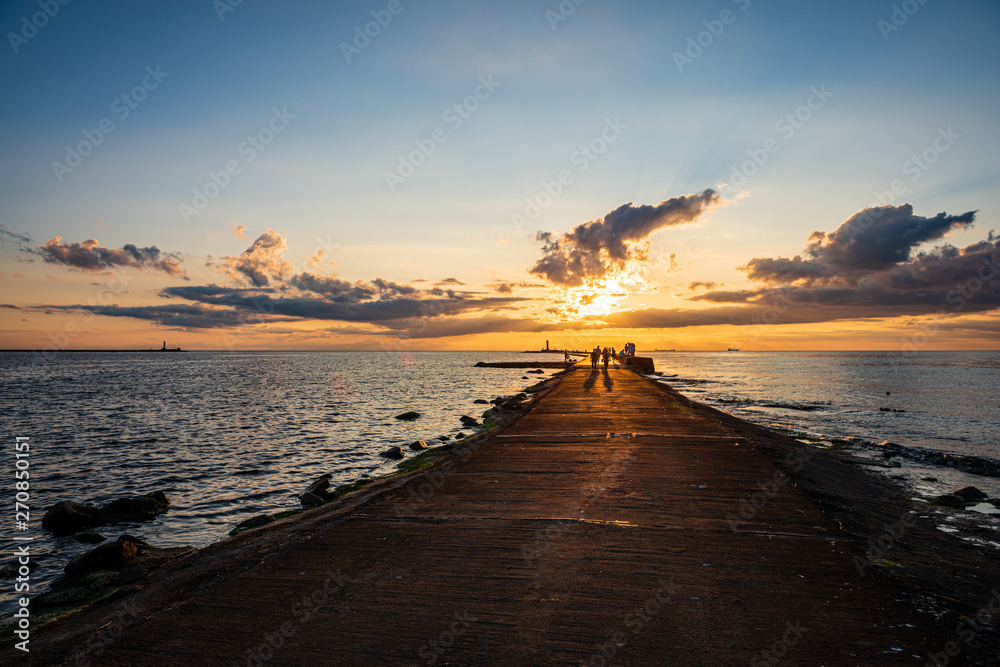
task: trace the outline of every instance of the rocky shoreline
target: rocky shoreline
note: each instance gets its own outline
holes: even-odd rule
[[[946,636],[955,639],[965,665],[998,664],[1000,636],[995,625],[976,621],[1000,588],[996,551],[991,546],[974,546],[957,534],[941,531],[938,526],[942,514],[961,530],[979,532],[1000,530],[1000,519],[965,511],[963,507],[934,506],[907,496],[906,489],[838,451],[819,449],[685,398],[677,392],[654,382],[660,390],[674,394],[691,409],[709,415],[769,458],[865,555],[856,562],[860,576],[884,577],[894,585],[902,597]],[[100,547],[116,569],[91,571],[84,575],[93,579],[83,597],[53,607],[48,625],[32,628],[32,655],[52,662],[96,659],[123,629],[168,610],[300,542],[388,491],[472,454],[513,423],[559,382],[561,373],[527,389],[523,398],[495,402],[485,413],[482,431],[456,442],[413,449],[392,474],[331,489],[317,480],[305,491],[321,501],[313,506],[303,500],[303,509],[252,519],[233,532],[233,537],[200,549],[159,550],[127,535]],[[792,452],[808,452],[808,457],[789,457]]]
[[[412,457],[401,456],[393,472],[380,477],[362,479],[330,489],[329,475],[323,475],[305,489],[299,498],[303,507],[267,515],[258,515],[236,525],[227,538],[200,549],[191,546],[159,548],[126,533],[112,540],[90,529],[100,528],[106,532],[117,523],[149,520],[168,509],[170,501],[161,490],[142,496],[121,498],[99,507],[64,500],[48,509],[42,526],[55,536],[65,536],[100,545],[70,560],[64,567],[65,576],[55,582],[46,592],[31,598],[33,654],[37,645],[51,642],[56,652],[69,650],[71,644],[86,644],[86,633],[94,629],[90,617],[107,615],[109,620],[135,617],[184,599],[187,595],[235,574],[276,553],[318,529],[318,524],[347,512],[430,468],[477,450],[487,438],[510,425],[558,383],[558,373],[511,396],[478,399],[473,403],[490,406],[478,420],[466,415],[459,417],[464,427],[476,430],[472,435],[442,436],[442,444],[431,445],[419,440],[410,446]],[[13,638],[13,619],[5,619],[0,628],[0,638]]]

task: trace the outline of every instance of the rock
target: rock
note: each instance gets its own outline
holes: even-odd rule
[[[484,399],[477,399],[472,402],[475,404],[489,404],[489,401],[488,401]]]
[[[429,448],[425,441],[419,440],[410,444],[410,449],[415,451],[419,451]]]
[[[421,416],[418,412],[410,411],[396,416],[395,419],[399,420],[408,421],[412,421],[417,419]]]
[[[443,435],[436,438],[439,441],[447,441],[451,439],[451,435]]]
[[[299,496],[300,503],[305,507],[310,507],[320,505],[326,503],[326,499],[311,493],[304,493]]]
[[[922,477],[920,481],[938,482],[938,478],[931,476],[926,476],[928,477]]]
[[[957,496],[968,502],[977,502],[986,500],[989,496],[974,486],[969,486],[954,492],[953,495]]]
[[[493,404],[498,404],[502,402],[507,399],[504,397],[496,397],[489,402]]]
[[[257,515],[238,524],[237,523],[236,530],[244,530],[265,525],[277,521],[272,515]]]
[[[526,375],[524,376],[522,376],[521,379],[525,380],[529,379]]]
[[[322,475],[305,490],[304,494],[312,494],[324,499],[328,496],[327,492],[330,486],[330,480],[332,476],[329,474]]]
[[[482,417],[483,419],[487,419],[493,417],[497,414],[496,409],[492,408],[487,410],[482,413]]]
[[[460,420],[464,426],[475,427],[480,425],[479,421],[469,416],[464,415],[460,417]]]
[[[460,432],[455,435],[456,440],[460,440],[465,438],[468,437],[464,432]]]
[[[951,494],[937,496],[931,499],[931,503],[933,504],[951,508],[964,509],[966,503],[962,497]]]
[[[96,544],[104,542],[107,538],[99,533],[92,531],[87,531],[74,535],[73,539],[81,543],[92,544]]]
[[[105,523],[111,523],[141,521],[150,520],[159,514],[164,513],[169,509],[169,498],[161,491],[141,496],[120,498],[99,508],[105,516]]]
[[[14,558],[0,566],[0,579],[13,579],[18,576],[20,576],[20,569],[22,566],[18,558]],[[37,568],[40,564],[35,561],[29,559],[27,566],[29,572]]]
[[[391,459],[399,460],[403,459],[405,455],[401,447],[396,446],[382,452],[380,456]]]
[[[123,535],[116,540],[102,545],[69,561],[64,568],[67,576],[73,577],[98,571],[113,570],[120,569],[140,553],[140,545],[129,536]]]
[[[107,522],[99,509],[95,507],[69,501],[61,501],[48,509],[42,519],[42,527],[57,537],[69,535],[79,531],[107,524]]]
[[[544,371],[541,369],[534,369],[536,370],[526,371],[526,373],[531,374],[544,374]]]
[[[57,536],[65,536],[90,528],[113,523],[150,520],[157,515],[168,511],[170,500],[163,491],[157,491],[146,495],[120,498],[98,508],[69,501],[63,501],[49,508],[42,520],[42,527]]]

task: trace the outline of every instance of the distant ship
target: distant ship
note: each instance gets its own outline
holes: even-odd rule
[[[673,349],[668,349],[670,350],[664,349],[657,349],[653,351],[656,352],[674,352],[677,350]]]
[[[737,348],[728,348],[728,350],[726,351],[732,352],[737,351],[741,351]]]

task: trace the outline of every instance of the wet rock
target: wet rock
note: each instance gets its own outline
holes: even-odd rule
[[[66,536],[90,528],[104,525],[108,522],[97,507],[68,501],[61,501],[48,509],[42,519],[42,527],[56,536]]]
[[[534,369],[536,370],[527,371],[528,374],[544,374],[544,371],[541,369]]]
[[[464,432],[460,432],[455,435],[456,440],[460,440],[465,438],[468,437]]]
[[[323,504],[327,501],[320,496],[310,493],[304,493],[299,496],[300,503],[305,507],[311,507]]]
[[[496,416],[497,413],[495,408],[492,408],[487,410],[482,413],[482,417],[483,419],[487,419]]]
[[[426,442],[422,440],[418,440],[410,444],[410,449],[415,451],[419,451],[429,448]]]
[[[950,494],[946,494],[935,497],[931,499],[931,503],[933,504],[951,508],[964,509],[966,503],[964,499],[956,495]]]
[[[968,502],[977,502],[985,500],[989,497],[986,494],[974,486],[969,486],[954,492],[953,495],[957,496]]]
[[[464,426],[471,427],[475,427],[480,425],[479,421],[469,416],[464,415],[459,418],[461,422]]]
[[[150,520],[159,514],[165,513],[169,508],[169,499],[161,490],[148,495],[120,498],[99,508],[105,515],[106,523],[112,523],[142,521]]]
[[[330,486],[330,480],[332,476],[329,474],[324,474],[311,484],[300,497],[300,502],[302,497],[308,494],[318,497],[325,502],[328,498],[328,490]]]
[[[396,416],[395,419],[399,420],[408,421],[412,421],[417,419],[421,416],[420,413],[413,411],[408,411]]]
[[[73,577],[99,571],[118,570],[151,546],[141,540],[127,535],[123,535],[113,542],[103,544],[90,551],[71,560],[64,569],[68,577]]]
[[[436,440],[441,441],[447,441],[451,439],[451,435],[443,435],[436,438]]]
[[[489,404],[489,401],[488,401],[484,399],[477,399],[472,402],[475,404]]]
[[[921,477],[921,481],[938,482],[938,478],[932,476],[929,476],[925,477]]]
[[[396,460],[404,459],[405,455],[401,447],[396,446],[384,451],[379,455],[383,457]]]
[[[90,544],[98,544],[104,542],[107,538],[99,533],[94,531],[87,531],[74,535],[72,538],[81,543]]]
[[[258,515],[239,523],[231,533],[258,527],[277,521],[272,515]]]
[[[17,558],[13,558],[0,566],[0,579],[13,579],[21,574],[20,569],[22,565]],[[29,572],[37,568],[40,564],[30,558],[26,566]]]

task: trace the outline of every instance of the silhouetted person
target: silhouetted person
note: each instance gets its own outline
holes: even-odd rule
[[[604,371],[607,372],[610,356],[610,352],[608,348],[604,348],[602,355],[603,365]]]
[[[598,362],[600,354],[600,350],[599,347],[595,347],[591,353],[591,362],[592,370],[596,371],[598,368]]]

